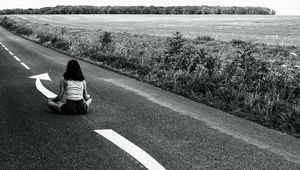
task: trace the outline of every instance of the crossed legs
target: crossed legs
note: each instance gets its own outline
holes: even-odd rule
[[[60,102],[55,102],[50,99],[50,101],[49,99],[47,104],[49,108],[55,112],[61,113],[61,106],[64,104]]]
[[[47,104],[49,108],[55,112],[61,113],[61,107],[63,104],[64,103],[58,102],[54,102],[53,100],[49,99]],[[89,111],[89,107],[92,101],[92,100],[91,96],[89,99],[85,101],[85,102],[87,106],[87,112]]]

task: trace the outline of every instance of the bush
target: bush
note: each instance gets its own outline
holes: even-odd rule
[[[37,37],[39,40],[39,42],[43,44],[44,43],[52,41],[53,37],[53,35],[49,33],[45,32],[39,32],[37,36]]]
[[[16,29],[16,33],[19,34],[28,36],[32,34],[33,34],[33,30],[25,27],[19,27]]]
[[[101,40],[101,47],[104,48],[108,48],[108,47],[112,42],[113,37],[112,37],[111,33],[110,33],[106,31],[105,31],[101,37],[100,36]]]
[[[232,40],[231,43],[236,46],[244,46],[249,45],[249,43],[241,40]]]
[[[15,22],[7,17],[3,17],[2,19],[1,17],[1,25],[5,28],[12,31],[12,30],[16,29]]]
[[[67,42],[67,41],[60,38],[56,38],[56,37],[52,39],[52,43],[53,47],[56,47],[54,48],[59,49],[65,51],[69,50],[70,46],[69,42]]]
[[[214,41],[215,39],[209,36],[198,36],[193,40],[197,43],[201,43],[205,42]]]
[[[183,39],[183,35],[179,32],[175,32],[171,38],[168,38],[166,44],[167,42],[167,46],[166,53],[168,55],[176,55],[183,51],[182,50],[184,45],[185,39]]]

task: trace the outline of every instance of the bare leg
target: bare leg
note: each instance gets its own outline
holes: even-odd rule
[[[93,98],[89,98],[86,102],[86,103],[89,108],[90,103],[91,105],[92,99]]]
[[[89,110],[89,105],[91,104],[92,100],[92,98],[90,98],[86,101],[85,102],[87,105],[87,113]]]
[[[50,100],[49,100],[47,104],[50,109],[56,112],[61,113],[61,107],[63,104],[64,103],[57,102],[57,103]]]

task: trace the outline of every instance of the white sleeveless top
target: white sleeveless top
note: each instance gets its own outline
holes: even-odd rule
[[[66,99],[76,101],[83,99],[83,92],[85,87],[84,86],[84,81],[77,81],[71,80],[67,80],[67,85],[65,89],[65,93]]]

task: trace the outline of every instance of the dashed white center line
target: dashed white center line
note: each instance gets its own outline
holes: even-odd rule
[[[26,69],[30,69],[30,67],[28,67],[25,63],[21,62],[21,63]]]
[[[20,59],[14,55],[12,56],[16,59],[14,60],[20,61]]]
[[[110,129],[105,129],[103,130],[95,130],[95,132],[101,135],[119,147],[125,151],[133,157],[147,168],[147,169],[152,170],[165,170],[165,168],[161,165],[153,158],[148,154],[140,148],[134,144],[129,141],[125,138],[114,131]]]
[[[6,47],[5,46],[5,45],[0,42],[0,45],[2,45],[4,49],[8,51],[10,55],[12,55],[16,61],[19,61],[22,66],[26,69],[28,70],[31,68],[29,67],[25,64],[26,63],[21,62],[21,60],[16,56]]]

